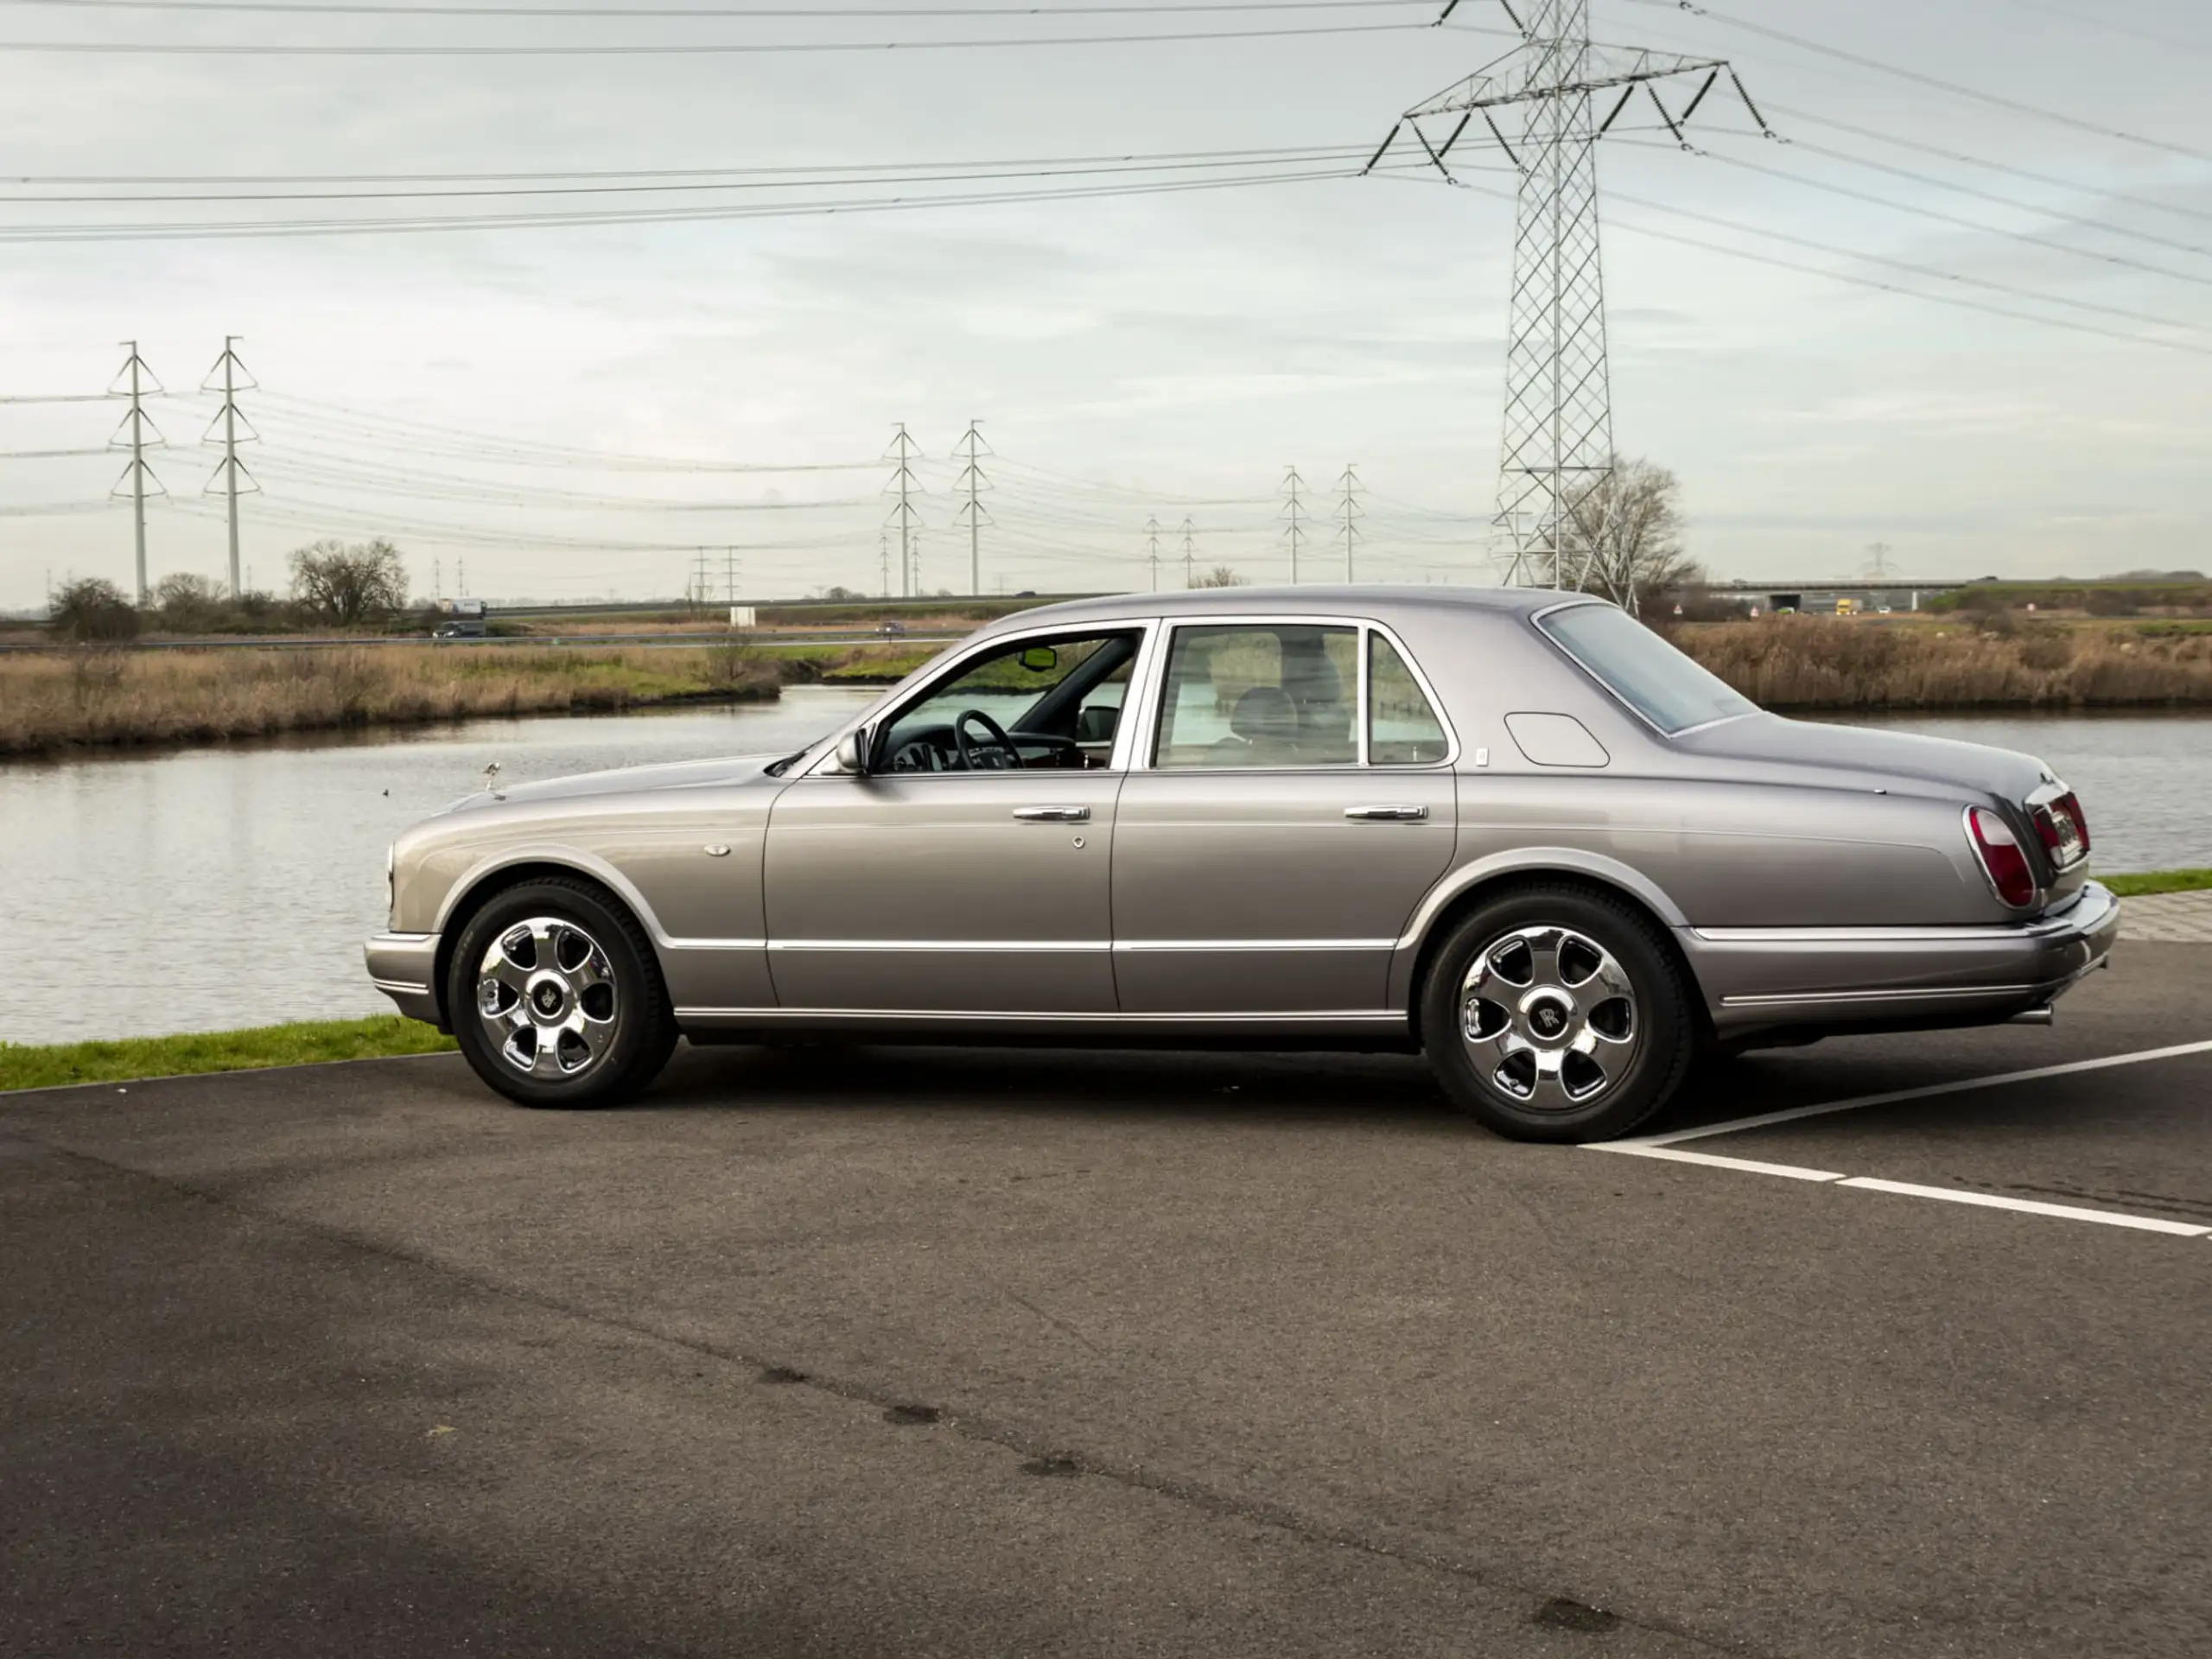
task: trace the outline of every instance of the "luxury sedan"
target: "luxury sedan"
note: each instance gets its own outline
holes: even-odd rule
[[[483,1081],[524,1104],[582,1107],[630,1096],[654,1078],[676,1045],[821,1039],[1388,1049],[1423,1052],[1450,1098],[1501,1134],[1550,1141],[1620,1137],[1666,1105],[1694,1056],[1857,1032],[2049,1020],[2054,1000],[2107,957],[2118,925],[2116,901],[2087,875],[2089,830],[2076,798],[2036,759],[1977,746],[1784,719],[1758,709],[1620,608],[1582,596],[1523,590],[1300,587],[1137,595],[1029,610],[949,648],[853,721],[796,753],[711,760],[487,790],[406,833],[390,854],[390,930],[366,945],[370,976],[404,1013],[449,1030]]]

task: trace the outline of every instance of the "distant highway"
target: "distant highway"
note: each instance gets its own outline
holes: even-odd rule
[[[353,646],[546,647],[588,649],[604,647],[700,649],[736,643],[762,650],[788,645],[941,645],[967,637],[964,632],[916,632],[884,636],[872,630],[793,633],[705,634],[585,634],[571,636],[487,637],[432,640],[423,635],[289,637],[224,636],[199,639],[132,641],[127,650],[306,650]],[[66,651],[67,645],[38,637],[20,641],[0,640],[0,652],[41,652]]]

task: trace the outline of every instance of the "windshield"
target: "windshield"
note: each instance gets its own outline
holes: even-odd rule
[[[1590,603],[1552,612],[1539,619],[1538,625],[1605,687],[1662,732],[1671,735],[1694,726],[1757,711],[1756,706],[1643,624],[1612,605]]]

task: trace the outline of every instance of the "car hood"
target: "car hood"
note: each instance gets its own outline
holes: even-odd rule
[[[2052,775],[2040,760],[2026,754],[1983,745],[1860,727],[1797,721],[1763,713],[1680,735],[1673,741],[1683,751],[1723,762],[1815,771],[1848,778],[1853,783],[1896,781],[1967,789],[2018,803]]]
[[[528,783],[497,784],[492,788],[460,798],[445,810],[450,813],[515,803],[528,804],[592,797],[732,785],[759,778],[768,766],[788,756],[789,750],[753,755],[635,766]]]

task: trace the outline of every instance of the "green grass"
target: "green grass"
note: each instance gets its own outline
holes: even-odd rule
[[[79,1084],[122,1081],[416,1054],[452,1050],[454,1043],[429,1026],[392,1014],[354,1020],[296,1023],[239,1031],[35,1046],[0,1043],[0,1092]]]
[[[2119,897],[2128,897],[2212,889],[2212,868],[2190,868],[2152,873],[2108,874],[2100,873],[2095,878]]]

